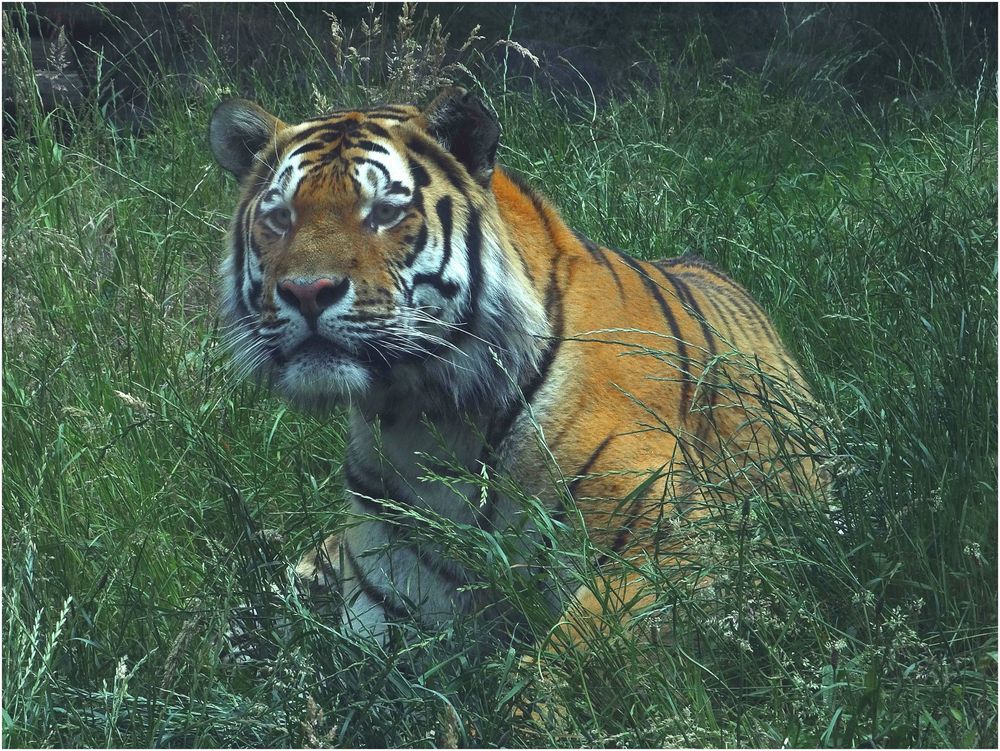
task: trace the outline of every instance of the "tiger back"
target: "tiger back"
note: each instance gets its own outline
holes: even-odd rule
[[[290,126],[242,99],[222,104],[213,116],[209,137],[216,160],[240,180],[241,192],[223,268],[224,304],[236,363],[300,407],[323,415],[338,404],[347,407],[350,435],[342,472],[352,523],[305,555],[296,571],[315,591],[338,593],[337,616],[347,628],[382,640],[393,622],[413,620],[434,629],[460,614],[503,608],[451,540],[421,534],[415,519],[437,520],[514,540],[511,564],[538,573],[527,542],[538,536],[538,524],[526,513],[525,499],[539,499],[551,517],[587,536],[600,552],[581,577],[579,561],[548,560],[541,574],[557,628],[554,643],[584,645],[590,634],[653,603],[642,566],[684,575],[704,564],[683,551],[684,528],[713,512],[713,503],[731,503],[772,486],[807,493],[822,485],[806,443],[813,426],[799,407],[811,401],[805,382],[763,311],[738,284],[694,255],[650,263],[599,245],[572,231],[546,199],[495,163],[500,131],[497,120],[475,96],[450,88],[424,109],[395,105],[336,112]]]

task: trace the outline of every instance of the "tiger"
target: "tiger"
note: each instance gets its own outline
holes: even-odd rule
[[[239,196],[222,268],[222,316],[231,332],[235,362],[291,404],[319,416],[345,409],[348,431],[342,474],[350,523],[305,553],[294,572],[313,593],[336,594],[336,627],[383,643],[398,622],[436,631],[463,614],[509,611],[495,587],[477,586],[477,572],[452,544],[415,533],[428,517],[506,541],[510,567],[530,573],[554,619],[548,639],[558,649],[586,648],[593,635],[634,618],[657,600],[645,570],[680,576],[711,564],[687,553],[684,530],[713,512],[708,492],[737,504],[774,475],[784,487],[810,493],[822,485],[817,459],[807,446],[809,385],[765,312],[741,285],[694,253],[651,262],[596,243],[570,228],[553,205],[518,174],[497,164],[500,120],[478,95],[452,86],[424,106],[392,104],[337,110],[291,125],[242,98],[222,102],[210,117],[209,142],[216,162],[238,180]],[[585,535],[595,552],[587,558],[554,555],[541,567],[524,541],[539,540],[541,524],[524,499],[535,499],[553,523]]]

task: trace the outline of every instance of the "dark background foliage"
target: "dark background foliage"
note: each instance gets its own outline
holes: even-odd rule
[[[722,77],[740,71],[760,75],[774,90],[797,89],[810,82],[815,97],[829,95],[832,89],[846,101],[871,107],[898,97],[940,98],[956,86],[972,87],[980,77],[996,78],[997,14],[992,3],[716,3],[470,4],[446,3],[432,6],[453,38],[462,41],[477,24],[486,40],[509,38],[524,45],[540,59],[537,67],[521,56],[493,46],[488,52],[498,62],[505,57],[509,73],[529,77],[536,86],[604,101],[610,96],[630,94],[633,86],[656,86],[658,73],[649,53],[665,54],[679,65],[702,69],[708,61]],[[40,84],[54,100],[82,98],[85,87],[99,85],[106,111],[120,124],[139,132],[156,116],[145,83],[150,74],[189,76],[192,88],[206,63],[205,41],[235,73],[240,92],[252,98],[257,77],[273,69],[290,69],[287,85],[306,93],[311,71],[294,69],[308,47],[326,36],[330,21],[323,12],[334,11],[348,29],[354,28],[371,12],[368,4],[212,4],[117,4],[109,6],[57,3],[30,4],[27,19],[34,67],[49,73]],[[398,16],[398,4],[375,4],[375,11],[392,20]],[[291,19],[307,34],[288,35]],[[5,114],[14,102],[5,97]]]

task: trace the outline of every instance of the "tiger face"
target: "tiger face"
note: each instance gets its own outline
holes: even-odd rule
[[[492,363],[472,351],[486,344],[515,355],[509,365],[517,370],[535,357],[530,333],[514,331],[514,347],[499,323],[517,315],[537,331],[545,329],[536,301],[503,293],[500,286],[513,270],[505,260],[489,184],[499,135],[498,123],[479,101],[458,90],[445,91],[424,113],[413,107],[392,105],[359,111],[341,111],[290,126],[250,102],[235,100],[219,105],[212,118],[209,137],[216,160],[239,179],[242,193],[231,234],[231,252],[223,268],[225,315],[231,327],[238,361],[296,404],[316,408],[344,401],[379,399],[391,390],[436,394],[459,400],[490,390]],[[463,377],[457,370],[471,371],[473,378]]]

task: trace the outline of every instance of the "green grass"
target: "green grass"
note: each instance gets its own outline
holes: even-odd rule
[[[211,108],[235,85],[221,63],[211,67],[196,91],[167,76],[151,78],[156,126],[140,138],[114,130],[101,116],[97,100],[84,113],[42,116],[25,85],[23,43],[7,25],[4,60],[21,82],[16,127],[3,150],[3,729],[5,746],[142,746],[465,745],[820,746],[882,745],[995,747],[997,739],[997,443],[997,113],[995,88],[955,89],[929,106],[898,101],[860,111],[803,84],[774,90],[752,76],[725,77],[709,63],[654,55],[661,69],[659,88],[593,109],[561,106],[540,93],[521,94],[482,75],[505,129],[499,160],[525,174],[560,206],[571,225],[598,240],[651,259],[695,250],[744,283],[772,315],[831,415],[843,535],[819,510],[797,506],[765,508],[724,541],[740,553],[713,610],[660,577],[665,599],[685,620],[667,645],[597,644],[586,659],[570,657],[545,681],[518,667],[518,650],[471,658],[457,633],[419,636],[386,652],[342,638],[288,593],[284,566],[338,520],[343,424],[296,414],[254,385],[235,382],[218,335],[214,286],[235,191],[207,152],[206,125]],[[264,106],[291,119],[314,114],[312,82],[332,101],[361,101],[355,84],[334,84],[318,63],[306,85],[285,86],[292,72],[276,68],[256,86]],[[229,613],[249,600],[285,626],[267,629],[271,651],[246,666],[221,659]],[[514,709],[537,699],[567,710],[546,729],[514,715]],[[497,541],[468,537],[469,554],[489,558]]]

